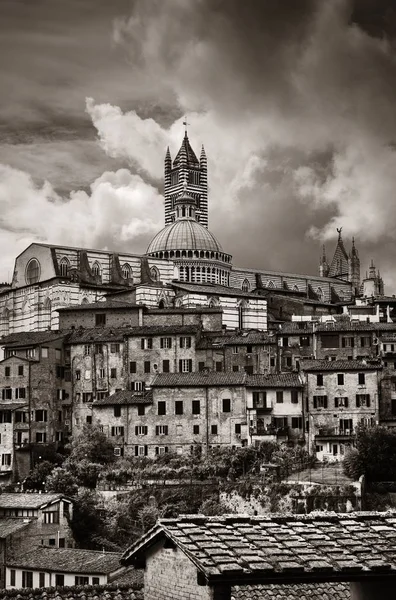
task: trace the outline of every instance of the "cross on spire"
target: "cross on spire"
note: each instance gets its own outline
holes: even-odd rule
[[[188,123],[187,118],[185,115],[184,119],[183,124],[185,128],[185,136],[187,136],[187,128],[189,124],[190,126],[190,123]]]

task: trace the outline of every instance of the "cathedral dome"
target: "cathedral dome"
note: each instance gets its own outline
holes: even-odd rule
[[[174,223],[168,225],[164,228],[156,235],[148,246],[146,254],[152,255],[154,253],[170,251],[184,250],[217,252],[223,253],[222,247],[211,232],[193,218],[178,218]]]

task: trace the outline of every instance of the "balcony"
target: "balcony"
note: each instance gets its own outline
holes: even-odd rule
[[[279,438],[284,437],[288,438],[289,434],[289,427],[276,427],[272,425],[262,426],[259,425],[255,428],[251,428],[250,435],[261,436],[270,436]]]
[[[330,428],[319,428],[315,436],[315,440],[326,439],[338,439],[349,440],[355,437],[353,428],[351,429],[342,429],[338,427],[332,427],[334,428],[328,427]]]
[[[257,410],[258,414],[266,414],[271,412],[273,408],[272,404],[266,404],[258,402],[253,402],[253,408]]]

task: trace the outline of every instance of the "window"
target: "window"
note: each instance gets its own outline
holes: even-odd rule
[[[325,334],[320,336],[322,348],[339,348],[339,336],[334,334],[330,335],[329,334]]]
[[[234,372],[239,372],[239,366],[237,365],[233,365],[232,370]]]
[[[48,419],[47,410],[44,410],[40,409],[35,411],[35,421],[38,422],[47,422]]]
[[[26,388],[16,388],[15,393],[15,398],[18,399],[25,399],[26,397]]]
[[[252,365],[248,365],[244,367],[246,374],[251,375],[253,374],[253,367]]]
[[[337,374],[337,385],[342,386],[344,385],[344,374]]]
[[[105,326],[106,324],[106,314],[104,313],[96,313],[95,316],[95,326]]]
[[[82,402],[84,403],[88,403],[92,402],[93,396],[92,392],[83,392],[82,395]]]
[[[2,466],[5,466],[10,467],[11,465],[11,454],[9,453],[4,453],[6,454],[2,454],[2,463],[1,461]]]
[[[117,369],[115,368],[111,368],[110,372],[110,376],[112,380],[113,379],[117,378]]]
[[[111,343],[110,346],[110,352],[113,353],[119,353],[120,351],[120,344],[118,343]]]
[[[143,392],[145,388],[145,382],[143,381],[134,381],[136,382],[131,382],[131,389],[139,393]]]
[[[283,347],[288,347],[289,345],[289,338],[287,337],[283,337],[282,339],[282,343]]]
[[[136,361],[131,361],[129,367],[130,365],[130,373],[136,373],[137,371],[136,372],[137,365]]]
[[[178,415],[182,415],[183,413],[183,401],[175,401],[175,414]]]
[[[353,430],[353,420],[351,419],[340,419],[339,421],[339,425],[340,433],[346,435],[352,434]]]
[[[170,369],[170,361],[168,360],[163,360],[162,365],[162,371],[165,373],[169,373]]]
[[[236,435],[240,435],[241,433],[241,424],[235,424],[235,433]]]
[[[180,337],[180,348],[191,348],[191,337]]]
[[[357,394],[356,397],[356,407],[370,407],[371,404],[370,399],[370,395],[368,394]]]
[[[135,435],[147,435],[148,433],[148,426],[142,425],[138,425],[136,426],[135,427]]]
[[[371,345],[371,338],[369,337],[361,337],[360,340],[360,346],[363,347],[370,347]]]
[[[223,364],[222,361],[216,361],[215,366],[216,373],[217,372],[222,372],[223,368]]]
[[[62,278],[68,276],[70,264],[68,259],[65,257],[63,257],[60,261],[59,265],[60,275]],[[40,585],[40,587],[44,587],[42,586]]]
[[[92,585],[99,585],[100,580],[99,577],[92,577]]]
[[[232,349],[232,354],[238,354],[239,352],[239,347],[237,346],[233,346]]]
[[[40,277],[40,265],[37,259],[33,258],[29,261],[29,262],[26,268],[26,284],[31,285],[38,282]],[[23,586],[26,587],[28,586]]]
[[[135,456],[147,456],[148,453],[148,449],[147,445],[143,445],[145,446],[135,446]]]
[[[217,425],[211,425],[211,434],[213,435],[217,435],[218,431],[218,429]]]
[[[80,586],[89,585],[89,577],[85,576],[75,576],[75,586],[82,585]]]
[[[348,399],[348,397],[336,397],[335,396],[334,401],[335,408],[343,407],[347,408],[349,404]]]
[[[252,345],[247,345],[246,347],[246,351],[249,355],[250,354],[253,352],[253,348]]]
[[[46,443],[47,437],[45,432],[36,432],[36,443],[40,444],[42,443]]]
[[[1,411],[0,412],[0,423],[11,423],[12,421],[12,414],[10,410],[3,410]]]
[[[302,429],[302,417],[292,417],[291,420],[291,425],[292,429]]]
[[[275,367],[276,363],[276,361],[275,357],[270,357],[270,365],[271,367]]]
[[[166,401],[158,401],[158,415],[166,415]]]
[[[160,345],[161,349],[170,349],[172,346],[172,338],[170,337],[163,337],[165,338],[160,338]]]
[[[26,412],[18,411],[16,411],[15,414],[15,422],[20,423],[24,423],[28,422],[28,416]]]
[[[150,373],[151,368],[151,364],[150,361],[144,361],[144,373]]]
[[[56,574],[55,577],[55,586],[58,586],[63,587],[64,585],[64,575],[62,574]]]
[[[102,277],[101,276],[101,268],[100,264],[97,261],[93,264],[92,269],[92,274],[96,277],[101,281]]]
[[[141,349],[152,349],[152,338],[142,338],[141,341]]]
[[[16,584],[16,573],[15,569],[11,569],[10,572],[10,584],[11,586],[15,586]],[[45,586],[41,586],[39,587],[43,587]]]
[[[283,403],[283,391],[276,391],[276,402],[279,403]]]
[[[358,384],[361,385],[365,385],[365,373],[359,373],[358,376]]]
[[[121,417],[121,406],[114,406],[114,417]]]
[[[310,345],[310,340],[308,336],[300,336],[300,346],[305,347],[311,346]]]
[[[98,391],[96,394],[96,400],[102,400],[107,397],[108,397],[108,392],[106,391]]]
[[[200,414],[200,401],[198,400],[193,400],[192,403],[192,414]]]
[[[44,513],[43,511],[44,523],[47,524],[59,524],[59,511],[45,511]]]
[[[91,346],[89,345],[84,345],[84,355],[86,356],[91,354]]]
[[[168,425],[157,425],[156,428],[156,435],[168,435]]]
[[[327,408],[328,406],[327,396],[323,395],[324,396],[313,396],[313,407],[316,408]]]
[[[7,388],[3,388],[2,393],[2,399],[12,399],[12,388],[8,387]]]
[[[105,370],[106,369],[100,368],[99,371],[99,378],[101,379],[105,378],[106,375]]]
[[[323,374],[317,374],[316,379],[317,377],[317,385],[318,387],[322,387],[323,385]]]
[[[10,377],[11,371],[10,367],[8,366],[6,366],[5,369],[5,377]]]
[[[199,433],[199,425],[194,425],[193,428],[193,433],[194,435],[198,435]]]
[[[291,403],[296,404],[298,404],[299,399],[298,398],[298,390],[291,390]]]
[[[94,349],[95,354],[103,354],[103,344],[95,344]]]
[[[199,372],[203,372],[205,369],[205,362],[201,361],[198,364],[198,370]]]
[[[33,572],[31,571],[22,571],[22,587],[25,588],[33,588]]]
[[[179,362],[179,372],[192,372],[192,359],[180,359]]]
[[[222,412],[226,412],[227,413],[231,412],[231,399],[227,398],[224,398],[222,401]]]
[[[23,376],[24,374],[24,367],[23,365],[19,365],[18,368],[18,376]]]
[[[138,405],[137,409],[137,413],[140,417],[141,416],[145,415],[145,405]]]
[[[124,436],[124,427],[122,426],[113,426],[111,429],[111,436]]]

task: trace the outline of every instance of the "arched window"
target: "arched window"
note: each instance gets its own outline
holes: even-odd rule
[[[38,282],[40,277],[40,265],[37,259],[33,258],[28,262],[26,269],[25,279],[27,284],[30,285]]]
[[[82,300],[82,304],[88,304],[89,302],[88,298],[84,297]]]
[[[94,276],[100,279],[100,281],[102,280],[102,276],[101,267],[99,263],[99,262],[96,261],[93,265],[92,268],[92,272]]]
[[[242,284],[242,291],[245,292],[249,292],[250,288],[250,284],[248,280],[246,279],[245,279]]]
[[[269,281],[267,285],[268,288],[275,288],[274,282],[273,281]]]
[[[158,281],[160,280],[160,276],[159,271],[157,267],[153,266],[152,268],[151,266],[150,273],[151,279],[154,281]]]
[[[65,257],[63,257],[60,262],[59,264],[60,276],[63,277],[67,277],[69,273],[70,265],[69,260]]]
[[[131,275],[132,271],[132,270],[129,264],[125,263],[122,267],[122,275],[124,279],[132,279]]]
[[[159,310],[160,309],[164,309],[165,307],[165,300],[163,299],[161,299],[158,305]]]
[[[317,295],[319,301],[321,301],[323,298],[323,291],[319,286],[316,291],[316,295]]]
[[[245,301],[241,301],[239,304],[238,309],[238,313],[239,329],[244,329],[245,325],[245,314],[247,305]]]

